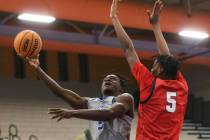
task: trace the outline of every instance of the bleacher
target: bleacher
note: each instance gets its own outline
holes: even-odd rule
[[[39,138],[39,140],[54,140],[52,139],[72,140],[82,134],[88,126],[88,121],[76,119],[64,120],[58,123],[54,120],[51,120],[49,115],[47,113],[47,109],[51,107],[68,107],[64,102],[60,101],[35,100],[15,99],[0,99],[1,104],[0,105],[1,114],[0,116],[1,140],[35,140],[35,136]],[[12,136],[14,139],[8,138]],[[12,128],[11,125],[12,123]],[[10,129],[11,126],[11,130]]]
[[[188,105],[185,118],[185,122],[182,129],[183,133],[191,136],[192,138],[197,139],[203,139],[210,140],[210,110],[209,112],[210,106],[210,101],[206,101],[201,97],[196,97],[190,93],[188,101]]]

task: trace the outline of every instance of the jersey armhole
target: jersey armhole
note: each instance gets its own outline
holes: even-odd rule
[[[140,104],[146,104],[152,97],[154,93],[156,82],[157,78],[156,77],[153,79],[152,86],[149,96],[143,101],[141,101],[141,96],[140,99]]]

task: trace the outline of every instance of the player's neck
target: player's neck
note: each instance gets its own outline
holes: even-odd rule
[[[121,93],[110,91],[105,91],[103,94],[103,96],[117,96]]]
[[[163,74],[159,75],[158,74],[158,78],[159,78],[163,80],[175,80],[175,78],[174,77]]]

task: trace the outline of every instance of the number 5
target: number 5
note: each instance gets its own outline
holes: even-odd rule
[[[166,111],[171,112],[172,113],[176,111],[176,101],[175,96],[176,98],[176,92],[167,92],[167,100]]]

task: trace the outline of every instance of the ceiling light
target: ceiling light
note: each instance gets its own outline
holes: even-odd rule
[[[192,38],[203,39],[210,37],[209,36],[207,33],[203,32],[194,31],[190,30],[184,30],[180,32],[179,31],[179,35],[186,37]]]
[[[19,15],[18,14],[18,19],[23,20],[35,22],[48,23],[54,22],[55,21],[55,17],[43,15],[39,15],[27,13],[23,13]]]

